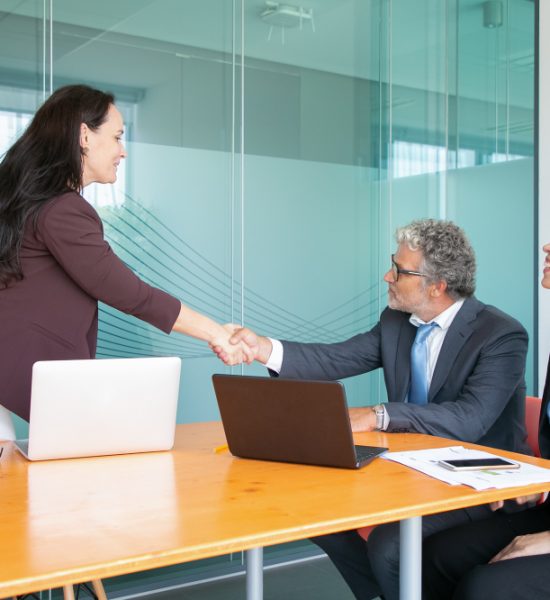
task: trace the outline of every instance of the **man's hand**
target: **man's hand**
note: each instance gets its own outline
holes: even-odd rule
[[[373,410],[368,407],[364,407],[360,408],[350,408],[349,411],[352,432],[369,432],[375,430],[376,426],[376,416]]]
[[[243,328],[238,325],[232,324],[223,325],[230,335],[229,341],[231,345],[240,346],[246,349],[246,355],[245,362],[248,364],[256,360],[264,364],[268,361],[272,351],[272,346],[271,342],[268,338],[258,335],[248,328]],[[225,346],[216,344],[210,344],[210,347],[225,364],[233,364],[230,361],[231,347],[229,349]]]
[[[225,325],[221,328],[222,333],[209,343],[210,348],[219,356],[223,355],[223,360],[225,364],[231,366],[240,364],[243,362],[250,364],[254,359],[254,351],[249,348],[244,341],[240,341],[233,343],[229,341],[234,331],[237,326],[231,325]]]
[[[488,562],[494,563],[499,561],[522,557],[546,554],[550,554],[550,531],[545,531],[540,533],[524,535],[517,537]]]
[[[536,493],[534,494],[528,495],[516,498],[515,500],[517,504],[521,505],[530,503],[534,503],[544,500],[544,494]],[[492,511],[495,511],[502,508],[504,505],[504,500],[498,500],[500,501],[491,502],[489,506]]]

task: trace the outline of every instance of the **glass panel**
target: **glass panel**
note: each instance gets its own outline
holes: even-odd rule
[[[392,143],[393,157],[392,174],[395,178],[433,172],[445,171],[447,166],[447,134],[448,104],[447,75],[448,58],[447,47],[447,3],[439,0],[426,0],[412,3],[405,0],[393,0],[391,20],[391,49],[392,69],[391,73]],[[416,204],[415,209],[420,211],[420,207]]]
[[[342,340],[373,327],[379,315],[379,273],[378,196],[373,193],[380,166],[380,121],[377,114],[382,96],[379,57],[381,8],[377,2],[331,0],[306,6],[261,7],[258,2],[246,1],[245,130],[245,322],[260,332],[284,339],[327,342]],[[345,381],[350,405],[377,401],[378,374]],[[258,366],[247,368],[247,372],[266,373]]]
[[[475,152],[475,165],[493,163],[533,155],[534,57],[534,4],[517,0],[492,0],[475,6],[460,6],[458,17],[459,46],[457,60],[457,86],[459,94],[457,105],[457,147]]]
[[[457,87],[458,91],[456,141],[458,150],[476,155],[474,164],[458,164],[467,167],[450,174],[448,184],[448,216],[461,224],[467,231],[477,252],[478,264],[478,297],[513,315],[525,326],[532,338],[534,320],[532,271],[534,219],[533,161],[534,151],[534,3],[520,0],[503,0],[498,2],[487,2],[474,6],[459,4],[458,23]],[[527,373],[528,390],[532,389],[533,363],[529,355]]]
[[[121,258],[144,279],[221,322],[231,321],[231,306],[232,92],[232,1],[223,0],[185,2],[140,0],[113,3],[109,0],[90,3],[85,0],[56,0],[54,12],[54,86],[77,81],[113,91],[125,118],[127,158],[114,186],[89,186],[84,195],[96,206],[104,222],[106,235]],[[144,323],[101,304],[98,357],[176,355],[183,357],[182,390],[178,421],[206,420],[219,418],[209,376],[224,369],[205,344],[176,334],[168,336]]]
[[[45,97],[46,75],[45,64],[49,51],[45,45],[47,41],[45,26],[45,17],[42,0],[3,0],[0,4],[0,158],[22,132],[36,109]]]
[[[0,160],[8,149],[24,130],[35,111],[45,97],[47,68],[46,61],[49,54],[49,48],[45,20],[47,16],[44,12],[43,0],[1,0],[0,5]],[[14,419],[17,437],[27,437],[28,424],[14,415]]]

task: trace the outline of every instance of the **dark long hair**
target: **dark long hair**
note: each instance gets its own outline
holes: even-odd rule
[[[96,130],[106,119],[110,105],[114,103],[114,96],[84,85],[70,85],[59,89],[40,107],[26,130],[7,152],[0,166],[0,288],[5,287],[12,281],[23,279],[20,261],[20,251],[25,225],[29,218],[36,218],[40,209],[49,199],[68,191],[81,189],[83,164],[82,159],[83,151],[80,145],[81,124],[85,123],[91,130]]]

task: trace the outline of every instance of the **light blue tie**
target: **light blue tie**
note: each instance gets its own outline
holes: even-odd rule
[[[416,336],[411,351],[411,382],[408,399],[408,403],[423,405],[427,403],[428,393],[428,384],[427,369],[428,363],[427,340],[428,336],[432,333],[434,327],[439,325],[434,322],[418,326]]]

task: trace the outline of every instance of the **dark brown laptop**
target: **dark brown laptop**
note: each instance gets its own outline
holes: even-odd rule
[[[365,465],[387,449],[382,447],[354,446],[344,388],[340,382],[299,380],[216,374],[212,378],[229,449],[233,455],[246,458],[356,469]]]

